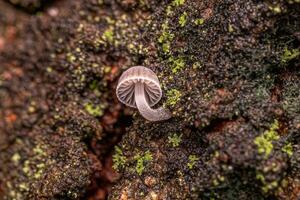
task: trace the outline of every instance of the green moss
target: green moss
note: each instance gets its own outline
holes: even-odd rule
[[[274,5],[276,6],[269,6],[269,9],[273,12],[277,14],[281,13],[282,11],[281,7],[278,5]]]
[[[265,182],[265,178],[263,174],[258,172],[256,174],[256,179],[260,181],[264,184]]]
[[[230,32],[230,33],[234,32],[234,29],[232,24],[228,24],[228,32]]]
[[[72,63],[76,61],[76,57],[71,53],[67,53],[67,61],[70,63]]]
[[[168,137],[168,143],[172,145],[174,147],[178,147],[182,139],[181,140],[182,135],[177,135],[175,132],[173,135]]]
[[[278,181],[267,182],[264,175],[260,172],[256,172],[256,179],[260,181],[262,184],[261,190],[265,193],[278,187]]]
[[[283,54],[281,58],[282,62],[286,63],[287,62],[296,58],[300,55],[300,53],[299,49],[293,49],[289,50],[288,48],[285,48]]]
[[[187,165],[189,169],[193,169],[194,166],[199,159],[196,155],[190,155],[188,159],[189,159],[189,161]]]
[[[202,66],[200,62],[195,62],[194,64],[193,62],[192,68],[196,70],[196,69],[200,69]]]
[[[136,166],[136,171],[139,175],[143,175],[142,174],[145,168],[145,162],[153,161],[151,160],[153,159],[151,154],[149,150],[147,151],[146,151],[144,155],[139,155],[139,154],[134,157],[135,160],[137,161]]]
[[[221,185],[219,184],[225,181],[225,177],[220,175],[218,175],[216,179],[213,179],[213,182],[212,182],[215,187]]]
[[[213,180],[213,185],[216,186],[220,185],[219,184],[218,180],[216,179]]]
[[[34,173],[33,177],[36,179],[39,179],[42,175],[44,171],[43,169],[39,169],[35,172],[37,173]]]
[[[100,105],[98,105],[94,106],[94,105],[90,103],[86,103],[84,106],[85,110],[91,115],[95,117],[99,117],[103,115],[104,114],[103,109]]]
[[[172,5],[175,6],[180,6],[184,4],[185,2],[185,0],[173,0]]]
[[[257,145],[259,154],[264,154],[265,158],[267,158],[271,153],[273,149],[273,145],[272,142],[279,139],[278,131],[279,127],[279,123],[276,119],[272,125],[271,125],[270,129],[266,131],[261,135],[255,138],[254,143]]]
[[[169,41],[166,42],[162,44],[162,49],[165,54],[171,53],[170,52],[170,45],[171,45]]]
[[[12,157],[13,158],[11,158],[14,163],[17,164],[18,164],[20,159],[21,159],[21,157],[19,153],[15,153]]]
[[[276,181],[273,181],[262,187],[263,192],[267,193],[269,191],[274,189],[278,187],[278,181],[274,180]]]
[[[124,168],[126,163],[126,158],[123,154],[123,153],[120,147],[116,146],[115,147],[115,154],[112,156],[113,160],[113,169],[118,170],[121,168]]]
[[[103,34],[103,39],[108,42],[111,43],[113,42],[114,38],[113,27],[112,29],[111,27],[107,29]]]
[[[43,157],[47,156],[47,154],[43,149],[42,145],[39,144],[37,145],[33,148],[33,152],[38,156]]]
[[[179,21],[178,22],[181,27],[184,27],[186,24],[187,20],[187,16],[188,16],[186,12],[185,12],[179,17]]]
[[[23,182],[19,184],[19,187],[20,191],[29,191],[29,188],[27,183],[26,183]]]
[[[171,66],[171,69],[173,73],[176,73],[181,70],[185,67],[185,62],[183,58],[176,58],[170,57],[169,60],[168,60]]]
[[[171,15],[173,13],[172,8],[173,7],[169,5],[168,7],[167,5],[166,12],[167,16]]]
[[[199,19],[195,19],[194,22],[195,25],[200,25],[204,24],[204,19],[202,18],[197,18]]]
[[[168,24],[166,21],[162,26],[162,34],[159,36],[158,41],[162,46],[163,51],[165,54],[169,54],[170,52],[170,48],[171,42],[173,39],[174,38],[174,34],[170,33],[168,29],[169,29]]]
[[[291,143],[290,142],[288,143],[287,144],[283,146],[281,150],[289,155],[287,156],[290,156],[290,158],[293,154],[293,148]]]
[[[182,95],[180,91],[176,89],[172,89],[168,91],[166,95],[167,95],[167,98],[166,105],[173,106],[180,100],[180,98]]]
[[[93,80],[89,85],[89,87],[93,92],[96,96],[100,96],[101,94],[101,92],[100,92],[98,87],[99,83],[97,80]]]
[[[111,72],[112,68],[111,66],[105,66],[104,68],[104,72],[107,74]]]
[[[92,90],[93,90],[97,89],[98,85],[98,81],[94,80],[89,84],[89,88]]]

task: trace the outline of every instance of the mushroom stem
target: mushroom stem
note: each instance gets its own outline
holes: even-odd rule
[[[170,112],[166,109],[162,107],[161,107],[157,109],[152,109],[149,105],[146,99],[145,92],[144,83],[143,83],[140,81],[138,81],[135,85],[135,97],[136,105],[141,115],[146,119],[150,121],[157,121],[166,120],[170,118],[171,118],[171,116]]]

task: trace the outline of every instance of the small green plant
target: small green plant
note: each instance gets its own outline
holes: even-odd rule
[[[67,53],[67,61],[70,63],[74,63],[76,61],[76,57],[71,53]]]
[[[216,175],[218,176],[214,179],[213,180],[212,182],[215,187],[219,185],[221,185],[219,184],[225,181],[225,177],[221,175]]]
[[[158,41],[162,46],[163,51],[165,54],[169,54],[170,52],[171,41],[173,40],[174,36],[174,34],[170,33],[168,25],[168,22],[165,22],[162,26],[162,34],[159,36]]]
[[[96,106],[90,103],[86,103],[84,106],[85,110],[91,115],[95,117],[100,117],[104,114],[103,109],[100,105],[96,105]]]
[[[279,139],[280,138],[277,131],[278,131],[279,127],[279,123],[276,119],[272,124],[269,130],[265,131],[263,134],[255,138],[254,143],[257,145],[259,154],[264,154],[265,158],[267,158],[271,153],[273,149],[273,145],[272,142]]]
[[[171,65],[171,69],[173,73],[176,73],[181,70],[185,67],[185,63],[184,59],[180,57],[181,58],[176,58],[170,57],[168,60]]]
[[[286,47],[284,50],[283,54],[281,58],[282,62],[286,63],[287,62],[296,58],[300,55],[300,50],[298,49],[292,49],[290,50]]]
[[[169,144],[170,144],[174,147],[178,147],[182,139],[181,140],[182,134],[181,135],[177,135],[175,132],[173,135],[168,137],[168,140]]]
[[[204,19],[203,18],[199,18],[194,21],[195,25],[200,25],[204,24]]]
[[[100,96],[101,94],[101,92],[100,92],[98,87],[99,83],[97,80],[93,80],[89,85],[89,87],[93,92],[96,96]]]
[[[232,24],[228,24],[228,30],[230,33],[234,32],[234,29]]]
[[[184,4],[185,2],[185,0],[173,0],[172,5],[175,6],[180,6]]]
[[[180,91],[176,89],[172,89],[168,91],[166,95],[167,95],[167,99],[166,104],[170,106],[174,106],[180,99],[180,98],[182,95]]]
[[[113,160],[113,169],[117,170],[121,168],[125,167],[126,161],[126,157],[124,156],[122,151],[120,147],[116,146],[115,147],[115,154],[112,156]]]
[[[290,158],[293,154],[293,148],[291,143],[290,142],[288,143],[287,144],[283,146],[281,150],[287,154],[288,154],[289,157],[290,155]]]
[[[265,177],[264,176],[261,172],[256,172],[256,179],[260,181],[262,184],[261,190],[265,193],[278,187],[278,182],[276,180],[271,182],[266,181]]]
[[[187,21],[187,16],[188,16],[186,12],[184,12],[179,18],[179,23],[180,27],[184,27]]]
[[[269,6],[269,9],[273,12],[277,14],[281,13],[282,11],[281,7],[278,5],[274,5],[276,6]]]
[[[189,159],[189,161],[187,165],[189,169],[193,169],[194,166],[199,159],[196,155],[190,155],[188,159]]]
[[[151,160],[153,159],[151,154],[149,150],[147,151],[146,151],[144,155],[139,155],[139,154],[134,157],[135,160],[137,160],[136,167],[136,171],[139,175],[143,175],[142,174],[145,168],[145,162],[153,161]]]
[[[112,43],[114,39],[114,35],[113,30],[112,28],[108,28],[103,34],[103,39],[108,42],[111,43]]]

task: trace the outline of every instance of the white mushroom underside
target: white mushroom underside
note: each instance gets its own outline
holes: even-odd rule
[[[136,108],[136,104],[134,94],[135,89],[135,84],[138,82],[146,83],[144,84],[146,100],[150,106],[152,106],[156,104],[159,100],[160,99],[162,94],[161,93],[160,88],[158,88],[156,84],[150,81],[146,80],[142,80],[136,81],[130,80],[121,84],[117,91],[118,91],[117,94],[120,101],[125,104],[129,106],[134,107]]]
[[[116,93],[119,100],[126,105],[134,108],[138,108],[141,115],[150,121],[157,121],[169,119],[171,116],[170,112],[164,108],[152,109],[151,107],[158,103],[162,96],[162,92],[159,81],[155,73],[151,70],[145,67],[141,66],[134,66],[125,71],[121,76],[118,82],[118,85],[116,89]]]

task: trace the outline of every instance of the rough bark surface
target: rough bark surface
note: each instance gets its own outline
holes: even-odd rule
[[[51,1],[41,0],[1,0],[0,5],[0,199],[6,200],[41,199],[243,199],[281,199],[296,200],[300,198],[300,80],[299,51],[300,29],[300,0],[226,0],[177,0],[169,1],[147,0],[70,0]],[[136,110],[127,108],[119,103],[115,95],[117,79],[126,68],[139,65],[147,66],[157,74],[162,85],[163,98],[159,104],[171,110],[173,117],[167,121],[151,123],[142,118]]]

